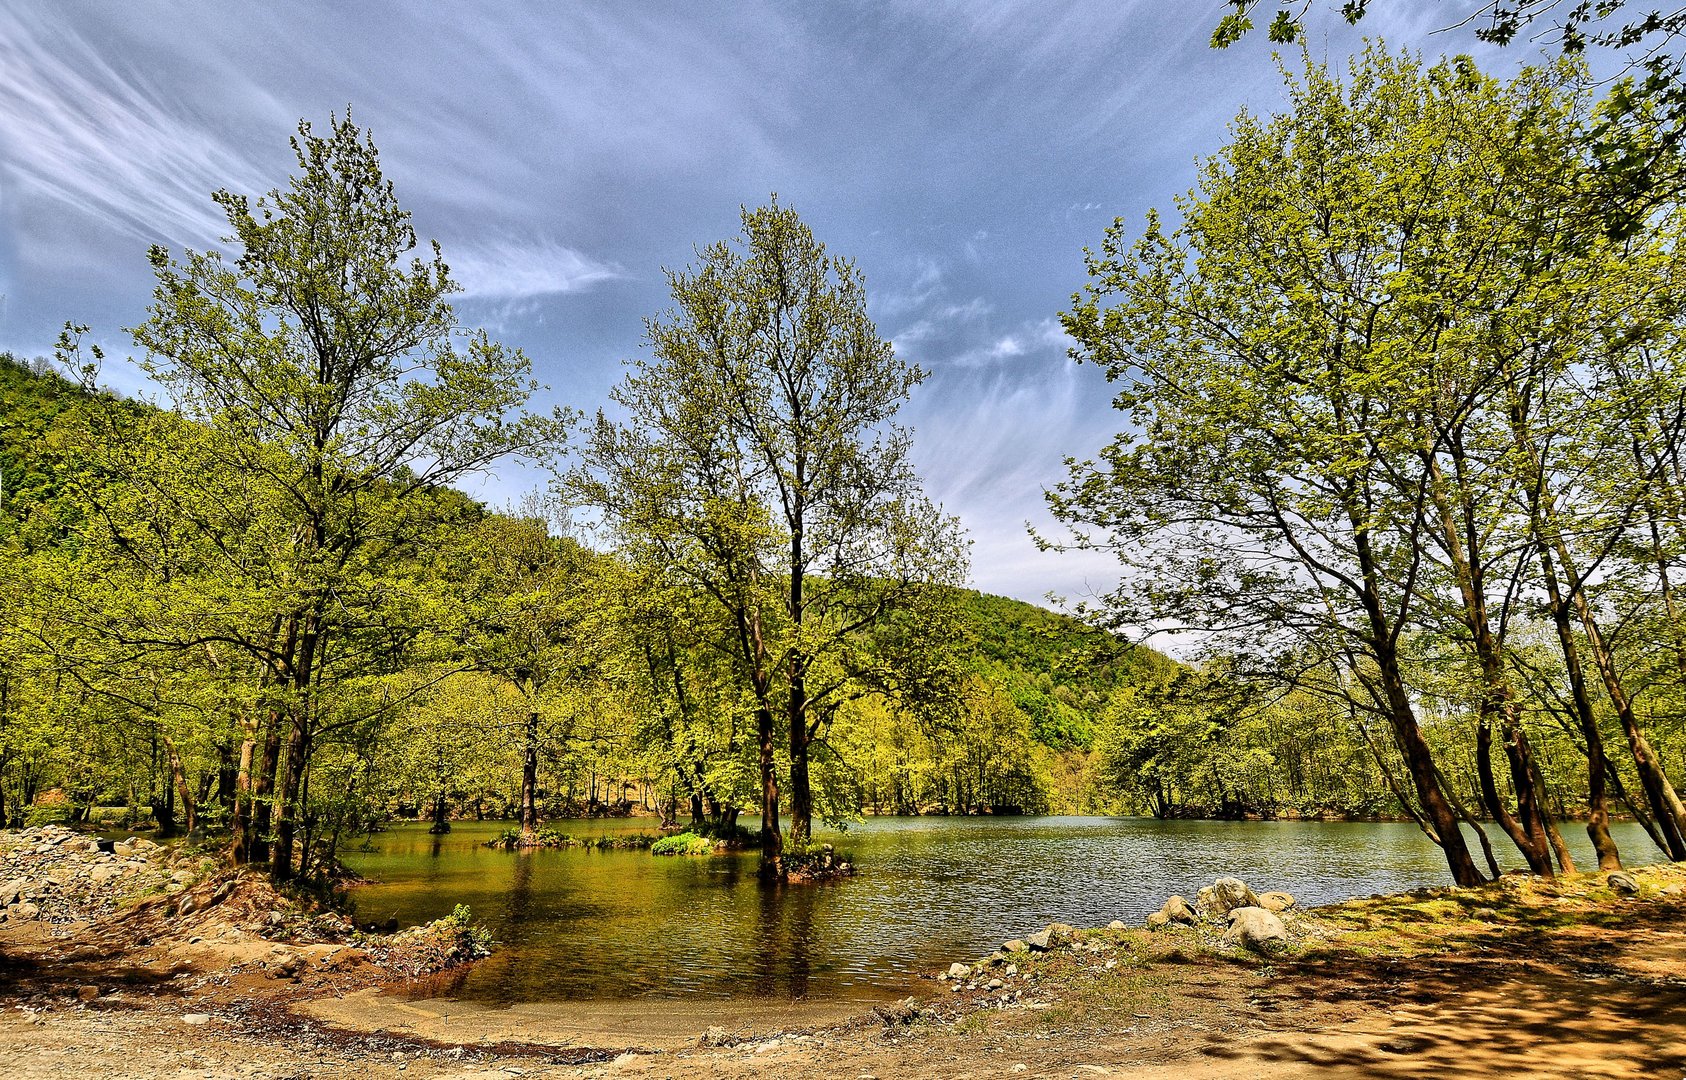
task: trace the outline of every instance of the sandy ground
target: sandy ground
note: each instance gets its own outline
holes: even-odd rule
[[[537,1004],[506,1009],[369,989],[311,997],[269,981],[56,960],[46,941],[27,948],[0,937],[0,1077],[123,1080],[366,1078],[651,1077],[1136,1077],[1147,1078],[1686,1077],[1686,895],[1658,896],[1659,885],[1686,881],[1683,870],[1657,868],[1640,899],[1610,898],[1589,874],[1577,892],[1554,887],[1469,900],[1501,906],[1474,920],[1444,918],[1444,908],[1408,901],[1348,905],[1332,918],[1354,931],[1326,946],[1277,960],[1202,952],[1193,937],[1126,931],[1092,937],[1106,952],[1048,954],[1016,1003],[931,983],[911,1024],[874,1014],[859,1003],[671,1001]]]

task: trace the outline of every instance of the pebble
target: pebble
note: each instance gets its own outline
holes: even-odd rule
[[[208,1014],[198,1013],[184,1014],[181,1018],[182,1022],[191,1026],[203,1026],[210,1023],[211,1018]]]

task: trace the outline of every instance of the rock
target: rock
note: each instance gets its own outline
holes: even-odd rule
[[[1025,940],[1019,939],[1013,939],[1006,942],[1002,945],[1002,951],[1009,954],[1022,953],[1028,950],[1028,946]]]
[[[971,973],[971,969],[969,965],[958,962],[952,963],[945,976],[946,979],[962,980],[968,977]]]
[[[1258,898],[1246,884],[1234,877],[1223,877],[1216,880],[1213,885],[1201,889],[1197,895],[1197,907],[1202,914],[1214,918],[1227,916],[1232,910],[1242,907],[1260,907]]]
[[[296,977],[308,964],[306,957],[295,951],[275,945],[262,965],[267,976],[271,978],[288,979]]]
[[[1107,928],[1110,930],[1122,930],[1127,929],[1127,924],[1120,920],[1114,920],[1109,923]]]
[[[203,1026],[210,1023],[211,1018],[208,1014],[198,1013],[184,1014],[181,1018],[182,1022],[191,1026]]]
[[[1004,976],[1008,978],[1016,977],[1020,972],[1016,964],[1009,964],[1004,973]]]
[[[1609,874],[1606,880],[1609,887],[1619,895],[1624,896],[1636,896],[1640,890],[1638,883],[1630,874],[1622,871],[1616,871]]]
[[[1270,891],[1259,895],[1259,905],[1269,911],[1279,914],[1294,907],[1297,901],[1291,894],[1279,891]]]
[[[920,1015],[915,998],[909,997],[887,1005],[875,1006],[872,1011],[888,1026],[904,1025],[911,1024]]]
[[[27,882],[23,879],[17,878],[0,885],[0,908],[7,907],[21,898]]]
[[[1169,917],[1163,910],[1153,912],[1147,916],[1146,924],[1149,929],[1154,930],[1162,929],[1168,925],[1170,921]]]
[[[1023,942],[1031,949],[1037,951],[1047,951],[1057,948],[1071,939],[1075,932],[1072,926],[1062,923],[1050,923],[1046,928],[1026,937]]]
[[[1198,917],[1195,911],[1181,895],[1173,895],[1166,901],[1161,910],[1166,916],[1169,921],[1193,925],[1197,923]]]
[[[698,1041],[698,1045],[703,1047],[724,1046],[729,1042],[730,1036],[725,1028],[718,1026],[710,1026]]]
[[[1285,946],[1288,942],[1287,930],[1278,915],[1262,907],[1254,905],[1233,908],[1229,913],[1229,927],[1224,936],[1225,940],[1239,943],[1258,952],[1268,952],[1271,948]]]
[[[1661,895],[1672,898],[1686,894],[1686,885],[1677,883],[1666,886],[1660,890]]]
[[[82,985],[77,987],[76,993],[79,1000],[86,1002],[90,1002],[96,999],[100,996],[100,991],[97,986],[89,985]]]
[[[101,865],[93,868],[89,875],[91,884],[97,887],[103,886],[121,875],[123,871],[120,866],[112,865]]]
[[[38,905],[27,901],[12,904],[7,910],[8,919],[28,920],[37,918],[40,912]]]

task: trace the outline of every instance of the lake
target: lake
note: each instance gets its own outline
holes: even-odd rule
[[[1282,888],[1306,906],[1451,882],[1441,853],[1414,825],[1385,823],[1202,822],[1100,817],[876,818],[821,837],[858,859],[860,876],[834,884],[767,887],[756,881],[754,853],[694,858],[652,856],[648,851],[549,850],[509,852],[482,846],[509,822],[457,823],[449,835],[430,836],[425,825],[402,825],[372,838],[372,851],[346,851],[346,864],[379,882],[353,892],[358,918],[414,924],[440,917],[465,902],[502,944],[493,957],[432,991],[491,1003],[660,996],[887,999],[909,992],[917,975],[984,955],[1004,941],[1057,921],[1092,927],[1117,919],[1137,924],[1174,892],[1189,896],[1216,876],[1237,875],[1258,891]],[[654,830],[651,819],[549,823],[578,837]],[[1627,860],[1640,865],[1660,857],[1637,825],[1619,825],[1613,830]],[[1567,822],[1563,831],[1583,869],[1597,866],[1581,825]],[[1520,866],[1520,857],[1490,828],[1501,861]]]

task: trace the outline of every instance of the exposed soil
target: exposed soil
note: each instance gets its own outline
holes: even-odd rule
[[[398,982],[372,960],[345,972],[317,962],[289,977],[174,946],[118,946],[87,924],[7,920],[0,927],[0,1073],[7,1077],[196,1078],[414,1077],[488,1080],[513,1076],[902,1077],[1508,1077],[1680,1077],[1686,1074],[1686,870],[1669,866],[1632,871],[1640,894],[1618,897],[1599,874],[1549,881],[1513,877],[1478,890],[1437,890],[1287,914],[1292,946],[1271,958],[1241,952],[1209,926],[1081,931],[1073,944],[969,968],[958,989],[934,979],[921,999],[874,1009],[846,1002],[657,1001],[534,1005],[500,1009],[424,995],[425,985]],[[366,969],[382,974],[385,990],[370,987]]]

